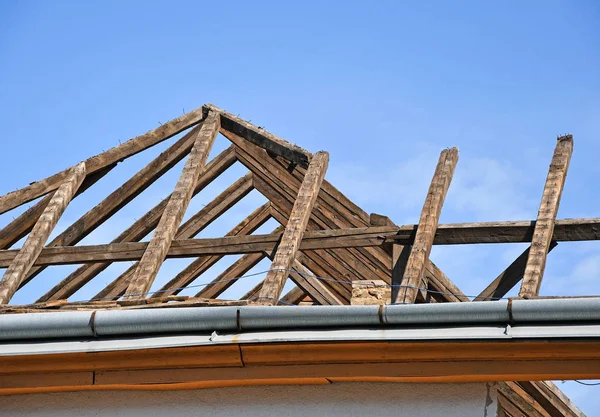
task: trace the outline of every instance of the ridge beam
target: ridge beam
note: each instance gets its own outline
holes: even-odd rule
[[[531,246],[519,295],[524,298],[530,298],[538,295],[544,272],[548,253],[554,231],[554,227],[561,197],[573,149],[573,135],[559,136],[550,166],[543,193],[534,230]]]
[[[209,112],[204,123],[199,131],[192,149],[184,167],[182,173],[168,202],[160,221],[136,270],[135,275],[126,291],[125,296],[129,298],[143,298],[149,290],[163,262],[191,199],[197,179],[204,169],[209,155],[220,127],[220,119],[218,114],[214,112]]]
[[[219,113],[221,117],[221,123],[222,129],[233,133],[262,148],[291,162],[302,166],[307,167],[312,157],[311,153],[304,149],[272,134],[217,107],[211,104],[207,104],[202,108],[209,112],[211,111]]]
[[[267,275],[256,304],[267,305],[275,305],[280,296],[287,278],[294,262],[309,220],[328,166],[329,156],[327,152],[318,152],[313,156],[301,185],[287,224],[270,269]]]
[[[402,281],[402,285],[399,289],[393,301],[395,303],[414,303],[421,283],[425,280],[423,287],[427,289],[426,280],[424,275],[426,262],[429,258],[444,201],[458,160],[458,148],[442,150],[422,211],[414,242],[407,262]]]
[[[33,228],[30,234],[15,258],[11,263],[0,282],[0,304],[7,304],[18,289],[21,282],[26,276],[41,252],[49,236],[63,213],[83,181],[86,175],[86,168],[85,163],[81,163],[72,169],[66,180],[58,189],[54,194]]]

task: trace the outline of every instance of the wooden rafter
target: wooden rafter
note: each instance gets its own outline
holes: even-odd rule
[[[253,189],[251,174],[247,174],[235,182],[204,207],[197,213],[180,226],[175,236],[175,239],[188,239],[193,237],[202,231],[239,201]],[[116,278],[103,290],[103,298],[117,296],[121,296],[131,282],[140,262],[137,262]]]
[[[553,236],[553,232],[560,201],[573,149],[573,139],[571,135],[559,137],[549,170],[536,222],[531,246],[519,295],[520,297],[529,298],[538,295],[544,273],[547,255]]]
[[[321,305],[341,305],[346,304],[341,300],[331,291],[327,287],[326,282],[314,277],[314,274],[303,265],[301,261],[304,257],[301,253],[293,263],[293,271],[288,275],[293,282],[309,296]]]
[[[196,297],[215,298],[219,296],[229,288],[251,269],[266,257],[265,253],[260,252],[258,253],[246,254],[239,259],[214,279],[211,283],[206,286],[196,294]]]
[[[152,284],[163,262],[192,197],[194,188],[198,177],[204,168],[220,126],[220,119],[218,114],[214,112],[209,112],[203,124],[195,138],[195,142],[184,167],[182,173],[168,202],[164,212],[132,279],[124,295],[131,298],[143,298]]]
[[[238,160],[255,174],[255,185],[258,191],[264,194],[274,205],[279,207],[283,212],[290,213],[302,181],[293,174],[303,175],[294,169],[291,173],[282,165],[268,156],[262,149],[258,149],[230,132],[221,132],[237,146],[236,153]],[[389,256],[383,251],[376,250],[372,251],[352,248],[346,251],[330,252],[331,256],[344,258],[343,263],[357,270],[355,276],[362,276],[366,279],[390,279],[385,269],[389,267]],[[327,229],[345,227],[355,224],[365,225],[360,217],[352,215],[346,215],[338,211],[334,206],[340,209],[347,204],[341,199],[330,201],[330,197],[323,188],[319,194],[319,201],[312,218],[315,222],[316,229]],[[324,181],[325,187],[328,184]],[[264,188],[261,184],[265,184]]]
[[[29,233],[45,209],[54,194],[54,191],[48,194],[0,230],[0,249],[7,249]],[[75,198],[93,185],[111,171],[117,164],[112,164],[90,175],[87,175],[73,198]]]
[[[429,257],[444,200],[451,181],[458,158],[458,152],[457,148],[442,150],[427,196],[421,215],[414,242],[407,261],[402,281],[402,285],[399,289],[393,302],[398,303],[414,303],[420,286],[427,288],[426,281],[422,285],[426,263]]]
[[[50,200],[21,249],[19,250],[17,255],[12,261],[0,282],[0,304],[7,304],[19,287],[20,283],[25,277],[39,255],[50,234],[83,181],[85,177],[86,173],[85,163],[81,163],[72,169],[63,184],[59,187]]]
[[[265,305],[275,305],[283,289],[289,271],[292,267],[299,248],[315,203],[328,165],[329,157],[326,152],[318,152],[312,158],[286,226],[269,272],[266,277],[257,303]]]
[[[67,246],[76,244],[100,226],[117,212],[145,190],[172,167],[185,157],[192,147],[194,138],[200,128],[196,127],[190,132],[162,153],[94,207],[82,216],[47,245],[51,247],[58,246]],[[22,285],[27,283],[36,276],[43,271],[44,267],[37,267],[32,269],[25,279]]]
[[[503,297],[523,278],[530,248],[528,248],[520,255],[493,281],[472,301],[478,301],[495,300]],[[548,250],[549,253],[553,248],[557,246],[556,242],[552,241]]]
[[[37,302],[42,302],[54,300],[65,299],[69,297],[109,266],[109,262],[96,263],[83,265],[60,282],[49,291],[37,300]],[[149,211],[123,232],[115,239],[110,243],[129,242],[139,241],[154,229],[158,223],[170,196],[162,201]],[[235,156],[232,148],[228,148],[217,156],[207,164],[206,169],[198,179],[194,191],[194,195],[198,193],[208,185],[218,176],[230,167],[235,161]]]
[[[200,122],[203,116],[203,110],[199,108],[164,124],[157,128],[135,138],[129,140],[109,150],[84,161],[86,168],[87,176],[106,167],[119,162],[169,138]],[[55,190],[63,183],[70,173],[69,168],[43,180],[35,182],[28,186],[0,197],[0,214],[33,200]]]
[[[174,295],[179,293],[183,287],[187,286],[203,273],[222,259],[223,255],[209,255],[200,257],[192,262],[192,263],[159,289],[159,294],[164,295]],[[251,234],[271,218],[270,211],[270,204],[266,203],[254,211],[231,230],[225,237],[243,236]]]

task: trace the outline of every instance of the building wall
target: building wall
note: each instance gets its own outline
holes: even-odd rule
[[[420,384],[398,383],[336,383],[328,385],[240,387],[181,391],[96,391],[8,396],[0,397],[0,415],[16,417],[34,416],[39,417],[72,417],[117,416],[121,417],[156,416],[182,417],[199,416],[332,416],[400,416],[423,417],[441,416],[446,417],[495,417],[497,413],[495,386],[490,384]]]

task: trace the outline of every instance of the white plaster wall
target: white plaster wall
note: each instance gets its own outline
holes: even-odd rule
[[[488,384],[427,384],[381,383],[336,383],[329,385],[297,386],[275,386],[228,388],[176,391],[104,391],[22,395],[0,397],[0,415],[15,417],[35,416],[40,417],[71,417],[116,416],[122,417],[155,416],[183,417],[200,416],[294,416],[310,417],[325,416],[400,416],[423,417],[441,416],[446,417],[495,417],[497,413],[495,386]]]

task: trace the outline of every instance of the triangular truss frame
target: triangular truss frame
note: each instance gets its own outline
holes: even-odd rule
[[[520,298],[538,298],[548,252],[560,241],[600,240],[600,218],[555,220],[573,147],[572,136],[559,136],[536,221],[451,224],[437,224],[459,155],[455,148],[442,151],[417,225],[397,226],[386,216],[365,213],[324,178],[328,163],[326,151],[313,154],[219,108],[208,104],[57,174],[0,197],[0,215],[33,200],[41,199],[0,231],[0,268],[8,268],[0,283],[0,313],[36,312],[51,309],[117,309],[258,304],[262,305],[295,304],[341,305],[353,303],[353,282],[374,281],[393,286],[391,303],[472,302],[429,258],[432,245],[527,242],[531,245],[478,295],[475,301],[495,300],[503,297],[521,281]],[[87,190],[122,161],[188,129],[187,133],[49,243],[47,239],[70,201]],[[76,245],[183,159],[187,160],[173,192],[110,242],[102,245]],[[15,293],[49,265],[83,264],[31,305],[17,306],[8,304]],[[254,189],[269,200],[221,238],[195,238],[203,230]],[[190,199],[238,161],[249,171],[207,205],[182,224]],[[542,403],[557,401],[559,390],[545,382],[506,383],[500,393],[511,408],[526,396]],[[133,261],[133,265],[87,302],[68,302],[69,298],[114,262]],[[218,297],[265,257],[273,262],[264,280],[238,300],[223,300]],[[183,296],[179,293],[227,254],[243,255],[193,297]],[[156,292],[149,292],[161,264],[169,257],[189,257],[195,260]],[[231,146],[207,163],[212,145],[219,132],[232,142]],[[271,218],[281,225],[267,235],[251,234]],[[288,278],[297,286],[285,294],[281,293]],[[21,249],[9,248],[26,236]],[[150,242],[140,241],[153,231]]]

